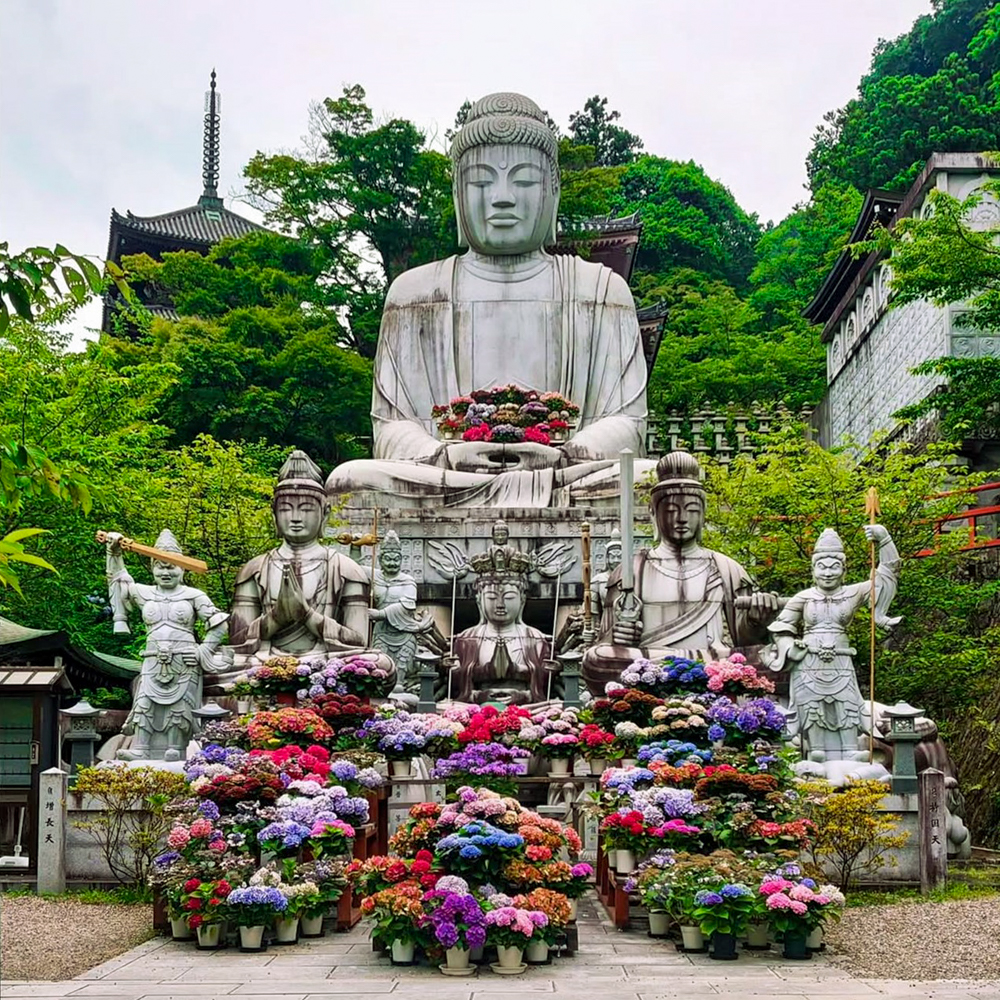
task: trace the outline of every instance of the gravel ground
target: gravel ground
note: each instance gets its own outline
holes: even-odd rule
[[[913,901],[885,906],[865,906],[846,910],[840,922],[827,931],[828,954],[834,964],[862,978],[886,978],[912,980],[945,979],[1000,979],[1000,897],[992,896],[977,900],[939,903]]]
[[[38,980],[57,981],[70,979],[152,937],[151,907],[147,905],[86,904],[75,900],[38,898],[31,896],[4,896],[0,901],[0,972],[4,980]]]

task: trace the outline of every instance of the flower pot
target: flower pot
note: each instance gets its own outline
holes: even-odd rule
[[[606,760],[603,758],[592,758],[589,762],[590,771],[591,775],[600,776],[606,768],[607,764]]]
[[[753,923],[748,926],[746,934],[746,940],[745,947],[751,950],[765,950],[769,948],[769,930],[766,923]]]
[[[197,934],[198,946],[201,948],[219,948],[221,929],[220,923],[211,923],[209,924],[202,924],[197,927]]]
[[[577,918],[578,908],[578,900],[574,898],[568,900],[570,911],[570,922],[575,922]]]
[[[237,699],[237,710],[238,714],[243,715],[247,714],[251,711],[252,703],[250,699]]]
[[[811,954],[806,946],[806,935],[803,933],[791,934],[786,932],[783,941],[783,946],[782,957],[793,960],[807,960],[811,958]]]
[[[498,963],[503,969],[515,969],[522,966],[523,949],[515,946],[507,946],[497,945]]]
[[[470,960],[469,950],[465,948],[454,947],[446,950],[445,954],[446,958],[446,964],[449,969],[464,969],[469,968]]]
[[[310,938],[317,938],[323,936],[323,926],[324,916],[321,914],[317,916],[302,916],[300,922],[301,933],[303,937]]]
[[[484,946],[479,946],[474,948],[470,949],[469,954],[471,963],[478,963],[484,961],[484,953],[485,951]]]
[[[173,940],[190,940],[194,935],[184,916],[170,919],[171,929],[171,935]]]
[[[298,934],[299,922],[298,917],[277,919],[275,922],[275,938],[277,943],[284,944],[292,944],[296,942]]]
[[[637,766],[637,758],[633,757],[626,757],[621,759],[620,766],[623,768],[628,768]]]
[[[668,933],[669,929],[670,918],[666,911],[656,910],[650,910],[648,914],[649,922],[649,932],[652,937],[666,937]]]
[[[527,946],[525,950],[524,956],[527,962],[533,964],[545,964],[549,959],[549,946],[545,941],[539,940],[532,940]]]
[[[819,924],[811,931],[806,938],[806,948],[810,951],[820,951],[824,946],[824,930],[822,924]]]
[[[703,951],[705,947],[704,938],[699,926],[693,925],[682,925],[680,929],[682,938],[682,946],[685,951]]]
[[[729,933],[719,933],[717,932],[712,934],[711,943],[711,951],[709,957],[716,960],[736,960],[738,957],[736,949],[736,938],[735,934]]]
[[[396,778],[410,778],[413,773],[412,760],[389,760],[389,767],[390,776]]]
[[[263,925],[257,925],[251,927],[241,926],[239,929],[241,948],[245,951],[256,951],[262,949],[262,944],[263,934],[265,929]]]
[[[550,758],[550,775],[557,776],[568,776],[571,772],[571,758]]]
[[[392,943],[391,950],[391,960],[393,964],[409,965],[413,963],[415,950],[415,943],[412,941],[405,942],[399,939],[395,939]]]
[[[616,870],[618,874],[628,874],[635,870],[635,855],[631,850],[623,849],[616,850]]]

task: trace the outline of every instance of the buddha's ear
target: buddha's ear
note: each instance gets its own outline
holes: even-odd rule
[[[556,246],[558,239],[558,229],[559,207],[561,190],[558,163],[552,165],[550,172],[550,182],[553,200],[550,229],[548,236],[548,246]]]
[[[468,239],[463,225],[462,216],[462,211],[460,203],[458,183],[457,184],[458,169],[457,164],[453,164],[453,170],[454,172],[452,185],[453,201],[455,212],[457,235],[457,244],[460,248],[467,249],[469,245]]]

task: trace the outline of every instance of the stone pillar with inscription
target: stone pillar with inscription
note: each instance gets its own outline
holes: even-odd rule
[[[37,892],[59,894],[66,890],[65,840],[66,824],[66,794],[68,774],[56,766],[41,773],[39,784],[39,824],[36,862],[37,872]]]
[[[919,776],[919,859],[921,892],[925,894],[945,886],[947,872],[947,813],[945,776],[943,772],[934,768],[926,768]]]

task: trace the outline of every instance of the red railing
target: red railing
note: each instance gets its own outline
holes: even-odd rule
[[[1000,502],[968,508],[968,510],[947,515],[936,522],[934,534],[937,541],[945,532],[960,530],[957,526],[947,529],[947,525],[966,521],[968,534],[968,543],[960,547],[960,551],[966,551],[1000,546],[1000,540],[997,536],[997,524],[980,524],[981,519],[1000,517]],[[980,494],[994,494],[992,500],[1000,500],[1000,482],[995,482],[961,491],[965,493]],[[935,553],[936,545],[916,553],[918,557],[928,556]],[[945,493],[940,496],[947,496],[952,494]]]

